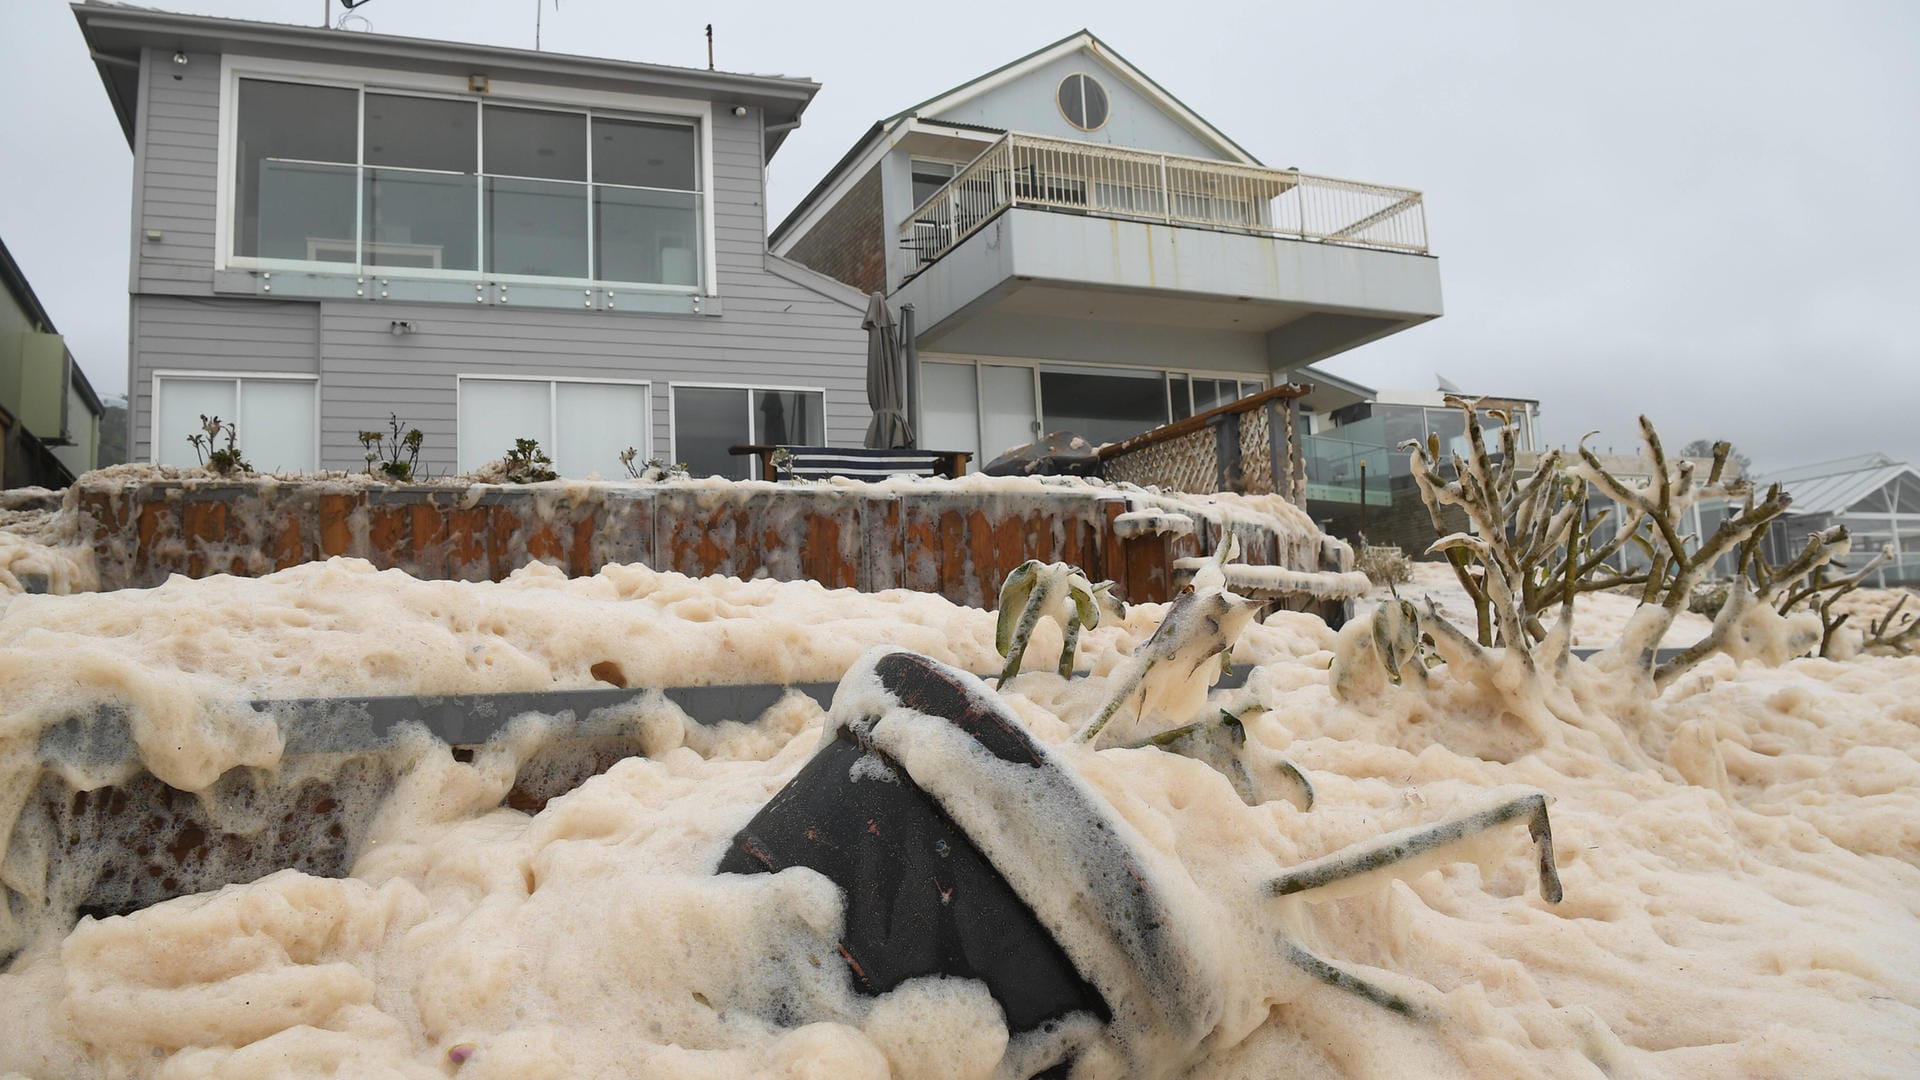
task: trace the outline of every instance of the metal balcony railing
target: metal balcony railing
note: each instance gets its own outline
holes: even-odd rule
[[[1428,252],[1422,195],[1419,191],[1307,174],[1011,132],[989,147],[911,213],[897,230],[900,244],[917,255],[917,269],[937,260],[1007,208],[1023,207],[1423,254]]]

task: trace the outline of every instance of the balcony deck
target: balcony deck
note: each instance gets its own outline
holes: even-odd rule
[[[1090,342],[1120,324],[1248,336],[1276,374],[1440,315],[1439,269],[1428,251],[1423,197],[1415,190],[1014,133],[1002,137],[899,223],[896,237],[910,264],[895,297],[917,307],[922,347],[1000,354],[1001,345],[1055,336],[1034,320],[1072,319],[1073,335]]]

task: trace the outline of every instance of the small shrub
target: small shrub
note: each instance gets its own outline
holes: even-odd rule
[[[1731,593],[1732,587],[1730,581],[1709,581],[1696,586],[1688,598],[1687,609],[1691,612],[1713,618],[1725,604]]]
[[[670,464],[660,458],[651,458],[636,466],[637,449],[630,447],[619,454],[620,461],[630,478],[650,482],[687,478],[691,474],[685,462]]]
[[[395,413],[390,413],[390,434],[373,431],[361,431],[357,437],[366,450],[367,472],[376,473],[396,482],[406,482],[414,479],[424,435],[419,429],[409,429],[402,435],[402,425]]]
[[[1410,580],[1410,561],[1400,547],[1394,546],[1367,544],[1363,535],[1356,560],[1356,569],[1365,574],[1375,586],[1404,584]]]
[[[248,473],[252,471],[251,465],[245,461],[237,446],[237,427],[232,423],[223,423],[219,417],[201,414],[200,418],[203,432],[187,436],[188,441],[194,448],[201,465],[222,476],[238,473]],[[226,443],[224,447],[218,445],[220,437],[224,432]]]
[[[553,471],[551,458],[540,449],[537,439],[516,438],[514,448],[509,450],[503,462],[503,470],[506,481],[512,483],[533,483],[556,480],[558,475]]]

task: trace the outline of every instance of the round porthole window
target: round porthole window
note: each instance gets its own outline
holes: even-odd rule
[[[1107,123],[1109,102],[1105,88],[1095,79],[1087,74],[1075,73],[1062,80],[1057,91],[1057,103],[1064,117],[1076,128],[1087,131],[1097,130]]]

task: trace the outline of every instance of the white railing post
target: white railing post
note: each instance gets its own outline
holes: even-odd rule
[[[1297,202],[1294,234],[1299,240],[1428,253],[1423,197],[1413,190],[1163,153],[1007,132],[965,167],[899,226],[902,242],[925,243],[924,262],[935,261],[1005,208],[1025,206],[1145,220],[1156,217],[1168,224],[1285,237],[1288,230],[1275,202],[1290,194]],[[1157,213],[1147,206],[1144,193],[1155,188],[1155,169],[1162,204]],[[1183,191],[1195,197],[1191,206],[1176,203]]]
[[[1017,140],[1014,134],[1010,133],[1003,138],[1005,162],[1004,172],[1007,186],[1007,205],[1011,208],[1019,205],[1020,201],[1017,171],[1018,167]]]
[[[1173,204],[1172,191],[1169,179],[1167,155],[1161,154],[1159,160],[1160,185],[1163,202],[1163,213],[1166,221],[1171,224],[1173,220]]]

